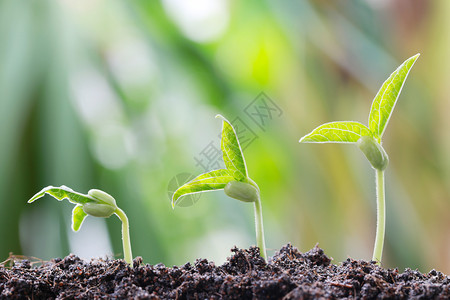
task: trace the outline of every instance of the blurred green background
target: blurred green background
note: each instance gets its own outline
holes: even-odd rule
[[[371,102],[382,82],[406,59],[418,52],[422,54],[410,73],[384,136],[384,146],[391,159],[386,173],[387,225],[383,265],[387,267],[412,268],[428,271],[434,268],[450,274],[450,137],[449,132],[450,54],[450,2],[416,0],[316,1],[148,0],[22,1],[0,1],[0,260],[6,259],[9,252],[47,259],[74,253],[86,258],[110,255],[122,256],[119,219],[88,218],[79,233],[70,230],[71,205],[66,201],[59,203],[48,196],[28,206],[26,200],[47,185],[65,185],[84,193],[95,187],[111,193],[129,216],[133,256],[142,256],[147,263],[182,264],[202,256],[222,264],[233,245],[248,247],[255,243],[252,205],[229,199],[221,192],[203,194],[195,205],[171,209],[168,193],[179,173],[198,174],[213,166],[214,145],[218,146],[221,122],[213,117],[218,113],[241,123],[240,128],[250,135],[244,151],[250,175],[261,187],[267,247],[270,256],[288,241],[305,252],[318,243],[336,263],[348,258],[371,259],[376,224],[374,172],[356,146],[299,144],[299,138],[324,122],[343,120],[367,121]]]

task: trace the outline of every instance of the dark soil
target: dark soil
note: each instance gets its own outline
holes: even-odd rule
[[[161,264],[153,265],[141,265],[142,258],[135,259],[133,266],[128,266],[123,260],[111,260],[86,262],[74,255],[44,263],[38,267],[32,267],[29,260],[16,261],[13,267],[0,267],[0,299],[97,299],[101,298],[124,299],[130,298],[135,299],[318,299],[353,298],[370,299],[450,299],[450,277],[434,270],[425,274],[407,268],[402,274],[396,269],[383,269],[371,262],[348,259],[340,265],[334,265],[318,246],[306,253],[301,253],[294,247],[288,244],[273,256],[268,264],[259,257],[257,248],[243,249],[232,248],[233,255],[222,266],[217,266],[212,262],[200,258],[193,264],[188,263],[182,266],[169,268]]]

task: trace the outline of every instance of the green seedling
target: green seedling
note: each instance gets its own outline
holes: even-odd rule
[[[300,139],[300,143],[345,143],[356,144],[364,154],[376,172],[377,214],[377,225],[375,242],[373,256],[372,260],[376,261],[378,264],[381,262],[385,231],[385,204],[384,171],[388,164],[388,157],[382,146],[381,139],[408,74],[420,54],[416,54],[407,60],[395,70],[383,84],[374,99],[370,111],[368,123],[368,127],[360,123],[351,121],[333,122],[324,124],[318,127],[308,134]]]
[[[226,168],[211,171],[200,175],[178,188],[174,193],[172,197],[172,209],[179,202],[181,197],[186,195],[210,191],[223,190],[227,196],[245,202],[250,202],[254,203],[256,235],[257,245],[260,250],[260,254],[265,260],[267,256],[266,252],[264,236],[262,210],[260,195],[260,190],[257,184],[248,176],[247,169],[242,150],[235,131],[231,123],[220,114],[215,117],[223,120],[221,143],[221,147],[223,154],[223,158]]]
[[[72,212],[72,228],[76,233],[80,228],[85,218],[89,215],[96,217],[109,218],[112,214],[116,214],[122,223],[122,236],[124,255],[124,259],[128,264],[132,264],[132,254],[129,233],[128,219],[125,213],[117,206],[114,198],[110,195],[100,190],[94,189],[89,190],[88,194],[86,195],[76,192],[65,186],[56,187],[48,186],[33,196],[27,203],[31,203],[47,194],[51,195],[59,201],[66,199],[71,203],[76,205]]]

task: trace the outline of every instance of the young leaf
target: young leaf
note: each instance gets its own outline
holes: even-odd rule
[[[372,136],[370,130],[364,125],[360,123],[351,121],[343,121],[339,122],[334,122],[326,123],[320,126],[315,129],[310,133],[301,138],[299,142],[312,143],[355,143],[363,136]]]
[[[238,181],[242,181],[246,180],[248,176],[245,162],[241,147],[238,140],[236,133],[232,125],[221,115],[219,114],[215,117],[223,120],[222,136],[221,143],[221,147],[223,154],[223,159],[227,169],[228,169],[230,175],[234,177]]]
[[[84,194],[78,193],[67,187],[63,185],[64,186],[57,187],[49,186],[43,189],[32,197],[27,203],[31,203],[47,194],[48,194],[60,201],[67,198],[69,202],[76,204],[84,204],[90,202],[95,202],[94,199]]]
[[[410,70],[419,56],[421,54],[416,54],[416,55],[408,59],[394,71],[386,81],[385,81],[375,97],[372,104],[369,119],[369,127],[373,134],[374,138],[378,140],[381,139],[396,103],[399,95]]]
[[[174,207],[178,199],[183,196],[196,193],[224,189],[226,184],[234,179],[229,173],[227,169],[218,169],[220,170],[215,170],[202,174],[190,181],[186,183],[175,191],[172,197],[172,207]]]
[[[83,222],[87,215],[83,210],[82,207],[82,205],[76,205],[73,210],[72,213],[72,230],[76,232],[79,230]]]

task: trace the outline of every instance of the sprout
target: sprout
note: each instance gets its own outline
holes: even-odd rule
[[[224,190],[225,194],[232,198],[245,202],[252,202],[254,205],[257,247],[259,247],[261,257],[267,258],[264,237],[262,210],[259,187],[253,180],[249,178],[245,161],[235,130],[228,120],[220,115],[215,116],[223,120],[221,147],[223,154],[223,158],[226,168],[211,171],[200,175],[178,188],[174,193],[172,197],[172,207],[174,208],[182,196],[202,192],[218,190]]]
[[[124,255],[124,259],[128,264],[132,264],[132,256],[129,233],[128,219],[125,213],[117,206],[114,198],[110,195],[100,190],[92,189],[86,195],[76,192],[65,186],[58,187],[48,186],[33,196],[27,203],[31,203],[47,194],[51,195],[59,201],[66,199],[70,202],[76,205],[72,212],[72,228],[76,233],[80,228],[87,215],[98,217],[108,218],[115,213],[122,222],[122,236]]]
[[[372,260],[381,262],[383,248],[385,229],[385,203],[384,180],[384,171],[388,164],[389,159],[381,143],[381,139],[408,74],[420,54],[416,55],[408,59],[401,65],[397,68],[383,84],[373,101],[369,117],[369,126],[367,127],[360,123],[351,121],[335,122],[327,123],[320,126],[315,129],[310,133],[300,139],[300,142],[307,143],[352,143],[357,145],[364,154],[376,172],[377,200],[377,228],[373,256]]]

